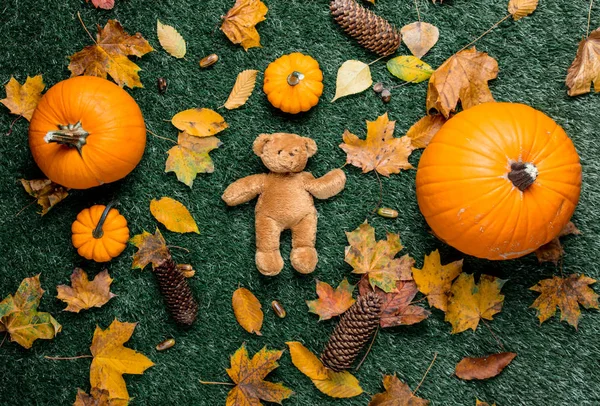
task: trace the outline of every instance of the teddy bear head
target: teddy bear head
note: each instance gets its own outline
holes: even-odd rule
[[[253,150],[256,155],[260,157],[264,165],[271,171],[276,173],[301,172],[305,167],[309,157],[313,156],[317,151],[317,147],[315,141],[310,138],[288,133],[275,133],[273,134],[262,134],[258,136],[253,145]]]

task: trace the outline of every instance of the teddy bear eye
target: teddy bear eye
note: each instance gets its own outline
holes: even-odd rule
[[[279,156],[283,151],[284,150],[279,150],[278,153]]]

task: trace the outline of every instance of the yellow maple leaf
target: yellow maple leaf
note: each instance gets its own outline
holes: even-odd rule
[[[372,398],[368,405],[369,406],[425,406],[429,405],[429,401],[416,396],[407,384],[401,381],[394,375],[383,375],[383,384],[386,392],[375,394]]]
[[[158,228],[157,228],[154,235],[145,231],[141,234],[136,235],[130,239],[130,242],[138,248],[138,251],[134,254],[133,259],[132,269],[138,268],[142,269],[151,262],[154,268],[155,267],[159,266],[167,260],[171,258],[170,252],[163,237]]]
[[[411,169],[414,167],[408,162],[408,158],[414,149],[411,144],[411,139],[406,136],[399,138],[394,138],[393,133],[394,133],[395,121],[389,121],[387,113],[386,113],[373,122],[367,121],[367,135],[366,140],[360,139],[355,135],[346,130],[343,135],[343,142],[340,146],[347,154],[347,162],[357,167],[362,168],[363,174],[375,170],[380,174],[384,176],[388,176],[393,173],[399,173],[401,169]]]
[[[108,391],[109,398],[116,399],[129,400],[129,395],[122,374],[143,374],[145,370],[155,364],[143,354],[122,345],[130,339],[137,324],[122,322],[115,319],[105,331],[96,326],[90,349],[93,357],[90,369],[90,383],[93,388]]]
[[[412,268],[413,279],[414,279],[420,292],[427,296],[429,305],[443,311],[447,311],[448,297],[452,282],[462,271],[463,260],[456,261],[442,266],[439,251],[436,250],[425,256],[422,269]]]
[[[255,27],[258,23],[265,20],[268,9],[266,5],[261,0],[236,0],[236,2],[223,18],[223,22],[220,28],[223,33],[227,36],[229,40],[235,44],[240,44],[246,51],[251,48],[256,47],[261,47],[259,34]]]
[[[71,286],[63,285],[57,286],[58,298],[69,305],[63,310],[77,313],[83,309],[88,309],[92,307],[101,307],[116,295],[110,292],[110,286],[113,280],[109,275],[107,269],[101,272],[90,282],[87,274],[82,268],[76,268],[71,276]]]
[[[169,230],[175,232],[182,233],[193,232],[198,234],[200,233],[197,225],[187,208],[180,202],[169,197],[163,197],[159,200],[153,199],[150,203],[150,210],[153,216]]]
[[[236,319],[240,325],[248,332],[261,336],[260,330],[262,327],[263,319],[264,315],[261,309],[261,304],[253,293],[247,289],[242,287],[233,292],[232,299],[232,305]]]
[[[319,298],[318,300],[306,301],[310,312],[319,315],[319,321],[331,319],[332,317],[340,315],[353,305],[356,300],[351,296],[355,286],[349,284],[346,278],[342,280],[342,281],[335,290],[328,283],[319,281],[316,282],[316,292]]]
[[[591,33],[588,37],[582,40],[579,44],[576,56],[572,64],[568,70],[566,81],[569,96],[576,96],[590,92],[592,84],[595,92],[600,92],[600,28]]]
[[[38,75],[32,78],[28,76],[24,84],[22,86],[13,76],[5,86],[6,92],[6,98],[1,100],[0,103],[4,104],[10,111],[13,114],[22,116],[30,122],[34,111],[42,96],[41,93],[45,87],[43,80],[42,75]]]
[[[500,294],[500,290],[506,281],[489,275],[481,275],[478,285],[475,285],[473,275],[461,273],[450,289],[450,295],[446,312],[445,321],[452,323],[452,333],[455,334],[465,331],[470,328],[475,331],[479,323],[480,319],[492,320],[493,316],[500,312],[503,304],[504,296]]]
[[[139,32],[134,35],[127,34],[117,20],[109,20],[103,29],[99,25],[95,45],[87,46],[82,50],[70,56],[70,63],[68,67],[73,76],[84,75],[95,76],[106,78],[108,74],[119,86],[138,87],[143,87],[138,74],[141,69],[127,57],[134,56],[140,57],[154,50]]]
[[[185,132],[190,135],[200,137],[207,137],[212,136],[228,128],[228,125],[220,114],[210,109],[204,108],[195,108],[178,112],[171,120],[172,124],[181,131]]]
[[[222,142],[214,136],[201,138],[189,135],[187,132],[180,132],[178,139],[178,145],[173,147],[167,152],[168,156],[165,168],[165,172],[175,172],[178,180],[191,188],[198,173],[212,173],[214,170],[214,164],[209,154],[209,152],[221,146]]]
[[[58,203],[68,196],[67,190],[70,190],[47,179],[40,179],[32,180],[20,179],[22,185],[28,194],[37,199],[37,203],[42,207],[41,215],[45,215],[52,208]]]

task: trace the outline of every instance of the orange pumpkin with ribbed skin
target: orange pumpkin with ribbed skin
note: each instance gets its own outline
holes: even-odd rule
[[[433,232],[446,243],[469,255],[494,260],[516,258],[530,253],[555,238],[571,218],[579,199],[582,175],[579,157],[573,144],[561,127],[543,113],[523,104],[499,103],[492,102],[469,108],[449,120],[434,137],[423,153],[417,170],[416,185],[418,204]]]
[[[71,227],[72,233],[72,243],[82,257],[93,260],[97,262],[106,262],[117,256],[124,250],[129,239],[129,231],[126,219],[115,209],[110,204],[106,206],[102,205],[95,205],[80,212]]]
[[[66,187],[77,189],[85,189],[121,179],[131,172],[141,160],[145,148],[146,138],[146,129],[142,114],[135,100],[123,89],[105,79],[89,76],[79,76],[62,81],[50,88],[40,101],[32,117],[29,130],[29,145],[35,161],[46,176],[51,180]]]
[[[271,63],[267,68],[264,74],[264,82],[263,89],[268,98],[269,102],[275,107],[287,113],[295,114],[307,111],[317,104],[323,91],[323,75],[318,63],[316,60],[309,56],[301,53],[292,53],[283,56]]]

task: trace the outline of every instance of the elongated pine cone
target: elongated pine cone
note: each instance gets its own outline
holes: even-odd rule
[[[189,326],[195,321],[198,311],[198,305],[193,295],[186,278],[177,267],[176,263],[172,259],[168,259],[159,266],[154,268],[154,272],[158,280],[160,290],[165,300],[167,308],[177,323]]]
[[[386,56],[395,52],[401,44],[401,35],[399,31],[386,20],[363,7],[353,0],[331,0],[330,7],[330,11],[335,20],[344,30],[349,35],[354,38],[364,47],[369,50],[382,56]]]
[[[381,314],[381,308],[382,304],[381,299],[375,292],[371,292],[364,296],[359,296],[355,304],[342,315],[339,323],[334,330],[321,356],[321,360],[325,366],[337,372],[350,368],[362,348],[369,339],[379,325]]]

